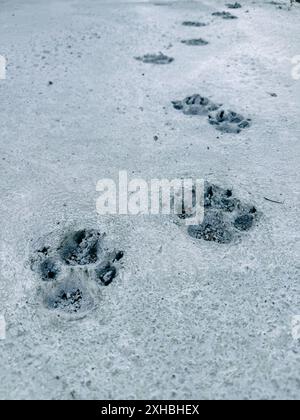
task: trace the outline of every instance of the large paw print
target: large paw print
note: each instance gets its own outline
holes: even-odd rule
[[[41,281],[40,289],[44,306],[49,310],[70,315],[83,316],[95,307],[97,292],[100,286],[107,286],[117,277],[121,261],[124,255],[122,251],[111,251],[105,248],[103,241],[104,235],[93,229],[84,229],[65,234],[58,244],[47,246],[43,246],[36,251],[31,264],[32,270],[39,274]]]

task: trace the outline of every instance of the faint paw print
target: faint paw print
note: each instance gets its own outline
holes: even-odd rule
[[[0,340],[5,340],[6,338],[6,323],[4,315],[0,314]]]
[[[300,315],[294,315],[292,319],[292,335],[294,340],[300,340]]]
[[[6,58],[4,56],[0,55],[0,80],[2,80],[6,79]]]
[[[291,74],[293,79],[296,80],[300,80],[300,55],[297,55],[292,58],[291,62],[293,65],[292,71]]]

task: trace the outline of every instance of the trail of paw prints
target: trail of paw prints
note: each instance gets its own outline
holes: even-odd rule
[[[32,270],[37,273],[41,281],[38,289],[39,289],[44,307],[49,310],[54,311],[58,314],[62,314],[78,318],[86,315],[97,306],[97,302],[100,286],[108,286],[118,275],[121,261],[124,255],[124,251],[111,251],[105,248],[103,241],[105,235],[101,235],[97,230],[91,229],[84,229],[65,234],[60,240],[58,244],[45,245],[35,250],[31,263]]]
[[[251,124],[251,118],[246,118],[240,114],[233,111],[222,108],[223,104],[213,102],[213,101],[206,97],[196,94],[179,101],[173,101],[172,103],[174,108],[182,112],[187,115],[203,115],[208,117],[208,122],[218,130],[224,133],[240,133],[244,129],[248,128]]]
[[[223,244],[229,244],[253,228],[258,220],[260,215],[255,206],[244,203],[233,195],[233,191],[228,189],[224,189],[218,186],[206,182],[204,194],[204,219],[202,224],[196,225],[190,225],[188,228],[188,234],[193,238]],[[192,211],[182,213],[184,214],[179,217],[183,219],[196,216]],[[196,196],[192,201],[196,203]]]

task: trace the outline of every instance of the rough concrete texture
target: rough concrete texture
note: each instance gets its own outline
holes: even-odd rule
[[[299,113],[300,81],[292,78],[291,58],[300,54],[299,5],[289,10],[287,1],[277,5],[267,1],[241,1],[242,7],[232,10],[237,19],[223,19],[211,14],[228,10],[222,1],[151,1],[35,0],[0,0],[0,52],[8,61],[6,80],[0,80],[0,156],[1,214],[0,259],[0,316],[6,320],[6,339],[0,340],[0,399],[132,399],[300,399],[300,343],[292,329],[293,316],[300,314],[299,283]],[[258,209],[262,217],[250,229],[246,229],[232,241],[221,243],[191,237],[185,229],[170,217],[97,217],[95,203],[97,198],[96,181],[102,178],[117,178],[119,170],[127,170],[130,177],[146,178],[202,177],[214,185],[231,190],[237,199]],[[251,126],[236,133],[219,132],[202,115],[187,115],[174,109],[171,101],[198,93],[251,120]],[[148,64],[134,58],[161,53],[175,60],[167,65]],[[83,230],[100,233],[101,247],[95,246],[95,236],[71,238],[65,235]],[[188,48],[180,40],[202,38],[209,42],[204,48]],[[205,22],[206,26],[184,26],[182,22]],[[246,226],[249,220],[237,220],[235,228]],[[72,248],[58,252],[63,240]],[[40,271],[35,268],[38,257],[43,265]]]

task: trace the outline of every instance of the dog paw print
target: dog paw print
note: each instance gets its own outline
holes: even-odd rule
[[[43,246],[36,251],[32,260],[31,269],[39,275],[41,282],[39,289],[41,292],[43,303],[46,309],[74,316],[81,316],[86,314],[95,308],[98,291],[100,286],[108,286],[118,275],[121,261],[124,256],[124,251],[109,251],[104,245],[104,235],[93,229],[84,229],[65,234],[59,242],[50,246]]]
[[[193,95],[189,96],[182,100],[174,101],[172,102],[173,106],[176,110],[182,111],[186,115],[206,115],[210,112],[218,110],[223,104],[217,104],[212,101],[208,98],[204,96],[197,94]]]
[[[136,57],[134,58],[138,61],[140,61],[147,64],[151,64],[164,65],[172,63],[174,61],[174,57],[170,57],[160,52],[159,54],[147,54],[142,56]]]
[[[243,117],[242,115],[232,111],[227,111],[221,108],[223,104],[213,102],[213,101],[206,97],[198,94],[193,94],[195,95],[189,96],[182,100],[172,102],[173,106],[176,110],[181,111],[186,115],[194,115],[205,116],[208,118],[208,122],[212,125],[219,131],[223,133],[232,133],[237,134],[251,125],[251,119]]]
[[[212,13],[212,16],[219,17],[225,20],[230,20],[237,19],[238,17],[230,13],[230,12],[223,11],[221,12],[216,12]]]
[[[236,2],[234,3],[228,3],[226,4],[227,8],[232,9],[238,9],[242,8],[242,5],[240,3]]]
[[[223,244],[227,244],[231,242],[235,239],[253,228],[259,217],[259,213],[255,206],[246,204],[234,196],[232,190],[222,188],[207,182],[205,185],[204,198],[204,218],[202,223],[198,225],[192,225],[188,227],[188,234],[193,238]],[[193,217],[194,213],[190,212],[188,217]],[[192,201],[196,203],[196,198]]]
[[[214,113],[210,113],[208,117],[210,124],[214,126],[219,131],[226,133],[240,133],[244,129],[250,127],[251,119],[243,117],[242,115],[232,111],[226,111],[222,109]]]
[[[94,230],[81,230],[76,232],[72,233],[66,235],[61,244],[58,250],[60,256],[62,260],[68,265],[74,266],[77,265],[83,266],[84,265],[97,263],[100,244],[100,233]]]
[[[180,42],[188,46],[205,46],[209,44],[209,42],[201,38],[196,38],[198,39],[191,39],[183,40]]]

